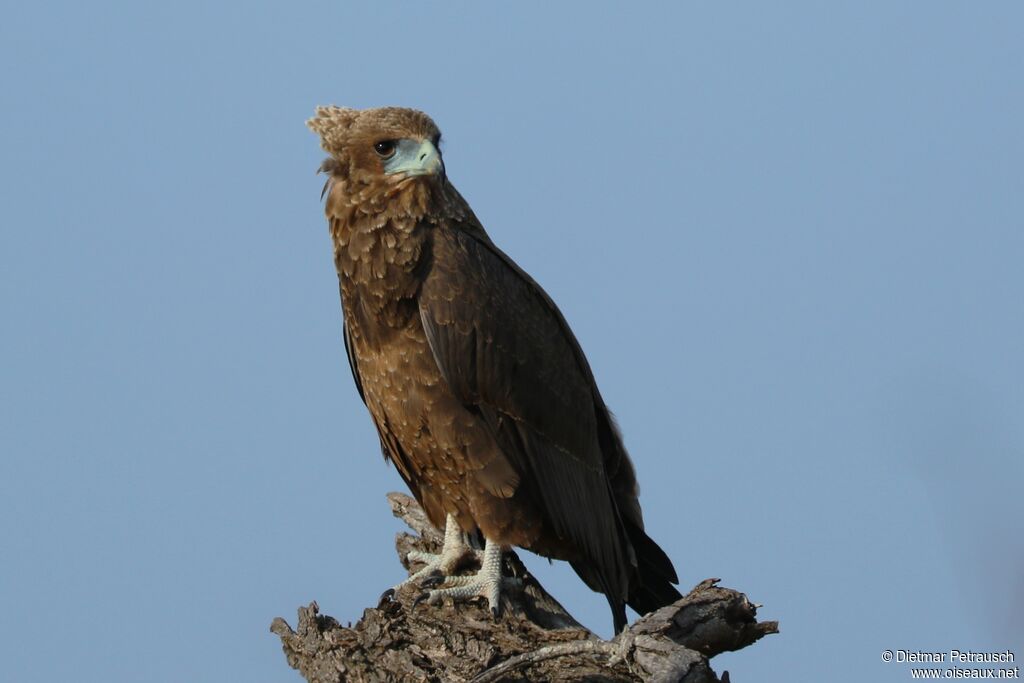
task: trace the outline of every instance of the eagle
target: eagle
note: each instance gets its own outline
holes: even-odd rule
[[[616,634],[626,626],[626,604],[642,615],[678,600],[678,579],[671,560],[645,532],[635,471],[617,426],[600,393],[585,355],[562,314],[544,290],[491,240],[473,211],[449,180],[440,149],[441,132],[430,117],[418,110],[390,107],[365,110],[324,105],[307,124],[329,156],[320,168],[328,176],[323,195],[342,301],[345,349],[357,390],[373,419],[385,459],[391,461],[433,525],[445,532],[440,554],[414,553],[408,559],[426,564],[408,580],[439,586],[424,594],[429,603],[483,597],[497,617],[502,593],[516,581],[502,575],[502,554],[513,545],[569,563],[588,587],[607,596]],[[481,565],[476,576],[455,576],[454,570],[475,552]],[[483,553],[471,549],[469,541],[483,537]]]

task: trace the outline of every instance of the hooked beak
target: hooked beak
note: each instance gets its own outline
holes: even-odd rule
[[[394,174],[401,173],[407,176],[413,176],[443,174],[444,168],[443,161],[440,153],[430,140],[419,141],[408,139],[398,141],[396,153],[385,165],[386,174]]]

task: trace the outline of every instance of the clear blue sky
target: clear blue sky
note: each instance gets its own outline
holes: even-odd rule
[[[324,156],[303,123],[317,104],[412,106],[429,112],[445,132],[447,169],[494,239],[551,293],[580,339],[637,464],[650,532],[674,559],[685,589],[710,575],[748,593],[783,634],[714,661],[740,681],[906,681],[907,665],[881,663],[882,649],[1014,649],[1024,658],[1024,125],[1024,10],[1019,3],[826,3],[613,5],[560,3],[498,10],[474,4],[204,3],[8,3],[0,26],[3,104],[0,108],[0,679],[7,681],[296,681],[267,626],[315,598],[328,614],[350,621],[401,575],[384,494],[403,485],[384,462],[344,361],[336,279],[314,171]],[[526,558],[556,596],[602,634],[611,630],[607,606],[566,567]]]

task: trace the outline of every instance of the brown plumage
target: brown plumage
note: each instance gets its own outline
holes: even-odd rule
[[[345,343],[355,382],[377,428],[382,447],[436,527],[451,514],[466,533],[479,532],[492,542],[523,547],[545,556],[569,561],[588,586],[607,595],[618,631],[625,622],[624,603],[643,613],[678,599],[675,572],[669,559],[644,532],[634,469],[580,347],[558,309],[538,285],[491,242],[474,213],[447,179],[439,159],[425,172],[418,166],[437,145],[441,134],[431,119],[419,111],[396,108],[364,110],[321,106],[309,124],[330,156],[321,169],[328,173],[326,208],[343,302]],[[408,150],[427,150],[416,159]]]

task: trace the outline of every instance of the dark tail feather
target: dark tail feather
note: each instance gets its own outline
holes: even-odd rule
[[[661,579],[660,584],[647,581],[633,589],[629,597],[627,604],[640,615],[645,615],[656,610],[673,603],[682,597],[680,592],[671,584]]]
[[[661,548],[640,528],[627,521],[625,526],[638,561],[638,579],[631,589],[626,603],[640,615],[644,615],[674,602],[682,597],[673,584],[678,583],[677,575],[671,561]],[[613,617],[618,618],[613,604]],[[616,626],[616,632],[622,630]]]
[[[617,635],[623,631],[628,624],[625,609],[625,604],[609,595],[606,595],[613,617],[613,623],[614,635]]]
[[[680,599],[681,595],[673,585],[679,581],[671,561],[661,548],[641,529],[628,521],[624,521],[624,528],[637,559],[637,571],[631,582],[628,597],[623,601],[620,591],[611,587],[596,564],[581,561],[569,562],[574,570],[591,589],[605,594],[612,612],[615,634],[619,633],[628,625],[625,609],[627,604],[640,615],[645,615]]]

